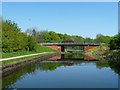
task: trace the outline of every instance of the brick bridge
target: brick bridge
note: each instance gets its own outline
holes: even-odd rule
[[[100,45],[101,44],[89,43],[43,43],[40,45],[43,45],[51,48],[55,50],[58,50],[64,52],[65,50],[65,46],[84,46],[84,51],[88,50],[95,47]]]

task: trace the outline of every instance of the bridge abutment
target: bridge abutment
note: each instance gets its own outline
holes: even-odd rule
[[[65,51],[65,47],[63,46],[61,46],[61,52],[64,52]]]
[[[97,47],[95,46],[91,46],[87,45],[89,46],[84,46],[84,52],[85,52],[90,49]]]
[[[55,50],[61,51],[61,46],[54,45],[52,46],[46,46],[48,47]]]

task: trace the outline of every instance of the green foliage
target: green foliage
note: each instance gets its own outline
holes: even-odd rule
[[[119,49],[120,51],[120,33],[115,36],[114,37],[109,43],[110,50]]]
[[[36,52],[40,52],[38,53],[43,52],[56,52],[56,50],[54,50],[48,47],[40,45],[35,45],[34,50]]]
[[[28,29],[26,32],[26,34],[31,35],[33,38],[34,36],[35,41],[38,43],[59,43],[65,40],[66,40],[70,39],[75,41],[75,43],[103,43],[108,44],[109,42],[112,38],[113,37],[103,35],[101,34],[97,34],[95,39],[90,38],[88,37],[84,38],[81,36],[75,35],[71,35],[58,33],[51,31],[46,31],[48,30],[43,31],[39,31],[33,28],[32,29]]]
[[[2,66],[16,62],[26,60],[32,59],[33,58],[40,57],[40,53],[39,55],[31,56],[24,57],[15,59],[8,60],[6,61],[2,61]]]
[[[3,21],[2,24],[2,46],[3,52],[10,52],[14,51],[23,50],[25,49],[27,44],[26,45],[27,40],[25,34],[21,32],[20,33],[20,28],[18,27],[16,23],[12,22],[9,20],[5,21]]]
[[[51,38],[50,34],[47,32],[46,32],[43,34],[44,42],[51,42],[52,39]]]
[[[32,54],[36,52],[32,51],[24,51],[26,50],[22,51],[24,50],[20,51],[12,52],[2,53],[2,58],[6,58],[18,56],[23,55]]]
[[[57,33],[56,33],[52,31],[50,31],[49,34],[51,37],[51,42],[60,42],[60,38]]]
[[[50,48],[43,46],[39,45],[35,45],[34,48],[34,50],[33,51],[29,51],[21,50],[23,51],[10,52],[4,53],[2,54],[2,58],[6,58],[18,56],[23,55],[32,54],[36,53],[49,52],[55,52],[57,51]]]
[[[9,20],[5,20],[7,21],[2,21],[2,51],[5,52],[12,52],[22,50],[27,50],[32,51],[33,50],[35,45],[35,41],[33,37],[32,36],[28,36],[22,32],[21,32],[19,27],[18,27],[16,23]]]
[[[105,36],[101,34],[97,34],[96,37],[95,42],[98,43],[104,43],[108,44],[109,42],[109,41],[113,38],[109,36]]]
[[[30,51],[34,50],[34,48],[36,44],[35,40],[33,40],[35,39],[31,37],[33,36],[29,36],[27,37],[28,41],[27,46],[27,50]]]
[[[88,38],[85,38],[84,42],[87,43],[93,43],[93,40],[92,39],[87,37]]]
[[[109,52],[109,48],[106,44],[102,44],[102,45],[95,47],[91,49],[87,50],[87,52],[89,52],[97,54],[104,54],[108,52]]]
[[[42,62],[41,65],[40,70],[47,71],[52,71],[61,66],[62,66],[62,63],[60,62],[53,62],[55,63],[49,62]]]

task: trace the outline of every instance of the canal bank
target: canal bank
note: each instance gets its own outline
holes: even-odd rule
[[[19,61],[8,64],[1,66],[0,69],[2,72],[2,74],[3,76],[8,75],[20,69],[25,67],[26,66],[31,63],[36,63],[34,62],[46,60],[51,57],[57,54],[58,53],[53,52],[49,53],[51,52],[39,55],[36,56],[31,58],[30,56],[30,59],[21,60]]]
[[[109,45],[102,45],[91,49],[86,52],[88,55],[92,56],[98,58],[96,57],[100,58],[114,60],[120,60],[120,50],[109,50],[111,49],[107,46]]]

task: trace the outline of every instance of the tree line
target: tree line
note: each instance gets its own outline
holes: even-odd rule
[[[7,21],[2,21],[2,51],[5,52],[12,52],[22,50],[27,50],[32,51],[33,50],[36,43],[33,37],[31,36],[27,36],[25,33],[21,32],[21,30],[16,23],[9,20],[5,20]]]
[[[96,38],[95,39],[89,38],[90,37],[85,38],[81,36],[76,35],[72,35],[57,33],[52,31],[48,31],[46,30],[40,31],[34,28],[30,28],[28,29],[24,32],[22,32],[20,27],[14,22],[13,22],[10,20],[3,20],[2,23],[2,51],[5,52],[13,52],[23,50],[30,51],[34,50],[36,44],[39,43],[59,43],[63,41],[64,40],[72,39],[73,40],[77,43],[104,43],[109,45],[109,46],[112,50],[115,49],[120,49],[120,34],[116,35],[112,37],[111,36],[107,36],[100,34],[96,35]]]
[[[47,42],[52,43],[59,43],[65,40],[70,40],[68,39],[73,40],[74,40],[75,43],[107,43],[108,44],[113,37],[109,36],[106,36],[101,34],[97,34],[95,39],[94,39],[87,37],[85,38],[81,36],[75,35],[71,35],[65,34],[57,33],[53,31],[46,31],[48,30],[41,31],[37,30],[34,28],[30,28],[28,29],[27,29],[25,33],[28,35],[33,36],[34,36],[35,40],[36,38],[37,43],[49,43]]]

